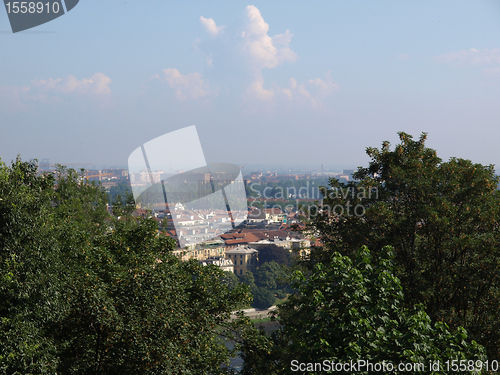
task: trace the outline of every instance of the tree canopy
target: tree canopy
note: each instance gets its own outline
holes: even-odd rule
[[[292,265],[292,255],[289,250],[277,245],[273,244],[259,246],[259,258],[258,262],[259,262],[258,266],[260,267],[266,263],[274,261],[279,264],[289,267]]]
[[[17,160],[9,167],[0,164],[0,372],[12,374],[97,374],[146,374],[167,373],[171,374],[230,373],[223,365],[228,362],[232,354],[223,342],[223,338],[230,335],[239,323],[230,319],[230,313],[250,301],[249,289],[240,283],[230,283],[226,273],[214,266],[203,266],[196,261],[182,262],[171,254],[175,242],[158,232],[156,223],[150,219],[138,220],[129,215],[117,218],[109,214],[106,207],[107,198],[103,188],[85,182],[77,172],[62,168],[55,174],[39,174],[35,163]]]
[[[295,373],[290,363],[348,362],[356,360],[422,363],[432,361],[461,360],[498,358],[500,353],[500,325],[497,312],[500,301],[499,267],[500,263],[499,223],[500,206],[499,179],[495,174],[493,166],[483,166],[464,159],[452,158],[446,162],[438,158],[436,151],[425,146],[426,134],[415,140],[408,134],[400,132],[400,143],[392,150],[388,141],[383,143],[381,148],[366,148],[371,161],[367,167],[362,167],[354,174],[355,180],[347,182],[331,179],[329,186],[322,188],[323,200],[307,210],[310,233],[317,237],[322,245],[314,247],[295,273],[295,293],[277,309],[276,319],[281,327],[271,335],[251,328],[245,329],[242,350],[246,363],[244,373]],[[450,368],[431,369],[427,367],[414,373],[450,373]],[[464,373],[485,373],[486,368],[479,369],[477,363],[464,369]],[[319,370],[306,369],[311,375]],[[392,373],[386,368],[384,373]]]
[[[394,253],[392,247],[384,247],[377,262],[367,248],[363,246],[353,260],[338,253],[333,253],[328,263],[317,263],[310,272],[295,271],[295,283],[296,293],[280,306],[277,319],[281,327],[270,336],[255,329],[247,329],[244,334],[246,339],[242,347],[245,364],[243,374],[265,373],[270,374],[295,374],[300,364],[333,362],[343,364],[361,361],[387,364],[383,373],[394,374],[399,372],[397,366],[401,363],[419,366],[411,373],[436,374],[446,374],[451,371],[444,366],[446,360],[486,360],[484,348],[469,339],[466,330],[461,328],[452,333],[446,324],[441,322],[433,323],[420,304],[409,310],[403,306],[404,294],[399,279],[394,276],[393,267]],[[359,367],[354,371],[349,370],[335,371],[344,374],[357,373],[364,374],[381,373],[365,367]],[[474,362],[474,368],[456,373],[473,373],[479,369],[479,362]],[[429,362],[437,363],[439,360],[441,365],[440,369],[430,369]],[[327,370],[322,371],[309,369],[308,374],[319,374]]]
[[[485,346],[491,358],[498,358],[500,351],[500,323],[496,315],[500,302],[500,239],[499,235],[500,211],[500,193],[497,189],[499,180],[492,165],[484,166],[464,159],[452,158],[445,163],[438,157],[436,151],[425,146],[426,133],[415,141],[408,133],[399,133],[401,142],[392,151],[389,142],[383,142],[381,149],[367,147],[367,153],[371,159],[368,167],[359,169],[354,175],[356,180],[344,184],[332,178],[329,188],[324,189],[323,211],[315,217],[312,224],[325,246],[311,255],[313,261],[322,262],[336,251],[352,257],[360,246],[367,245],[377,257],[385,245],[394,245],[396,267],[395,271],[405,290],[405,306],[423,303],[432,320],[445,322],[454,329],[460,326],[465,327],[473,338]],[[341,209],[350,206],[352,215]]]

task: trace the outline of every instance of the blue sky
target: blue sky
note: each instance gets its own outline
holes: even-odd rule
[[[349,168],[368,164],[365,147],[379,147],[383,139],[398,143],[397,131],[404,131],[417,137],[424,131],[429,133],[427,145],[437,150],[439,156],[446,160],[452,156],[466,158],[482,164],[500,164],[500,152],[497,146],[500,134],[500,3],[495,0],[461,1],[351,1],[282,2],[200,1],[181,2],[159,1],[80,0],[78,7],[52,22],[12,35],[5,10],[0,10],[0,156],[6,163],[20,154],[23,159],[44,158],[66,164],[86,163],[110,166],[126,166],[129,154],[142,144],[165,133],[196,124],[207,162],[233,162],[240,165],[258,164]]]

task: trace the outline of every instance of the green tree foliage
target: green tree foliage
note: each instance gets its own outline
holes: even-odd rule
[[[24,163],[17,159],[10,169],[0,163],[0,373],[54,373],[59,362],[56,345],[52,339],[46,335],[44,322],[61,319],[66,311],[66,302],[60,293],[64,286],[64,281],[67,275],[64,265],[57,253],[60,249],[53,241],[53,228],[55,217],[51,204],[53,193],[54,180],[52,176],[37,177],[37,166],[33,163]]]
[[[291,254],[289,250],[279,246],[273,244],[269,244],[271,245],[260,246],[258,252],[259,250],[259,267],[266,263],[273,261],[277,263],[285,266],[290,267],[292,263],[292,259]]]
[[[279,289],[281,289],[287,285],[288,274],[288,270],[279,264],[273,261],[261,265],[263,266],[258,267],[254,275],[255,277],[257,287],[262,287],[272,291]]]
[[[56,175],[38,175],[35,163],[22,162],[18,159],[9,167],[0,165],[0,372],[10,374],[94,374],[98,373],[113,374],[223,374],[229,371],[221,367],[232,355],[220,338],[229,336],[239,323],[230,321],[231,312],[250,301],[249,289],[241,284],[231,284],[226,274],[216,267],[206,267],[196,262],[182,262],[172,255],[173,242],[164,236],[158,236],[157,225],[153,220],[137,220],[127,214],[118,219],[108,214],[106,207],[107,198],[103,189],[86,183],[76,172],[61,168]]]
[[[251,290],[255,289],[257,287],[256,285],[254,276],[252,272],[250,271],[246,271],[244,275],[240,276],[237,276],[241,282],[245,284],[251,288]]]
[[[254,299],[252,305],[254,307],[260,309],[267,309],[272,306],[274,305],[276,298],[273,292],[266,288],[261,287],[257,287],[252,291]]]
[[[275,293],[279,292],[280,296],[286,295],[284,291],[290,289],[288,284],[289,280],[289,270],[280,265],[275,262],[269,262],[258,268],[254,274],[249,271],[239,278],[241,282],[249,286],[254,299],[251,305],[253,307],[262,309],[266,309],[274,305],[276,298]]]
[[[430,374],[428,361],[465,360],[486,360],[484,348],[468,339],[467,332],[462,327],[452,334],[445,323],[432,323],[420,304],[409,310],[403,307],[404,294],[399,279],[394,275],[393,264],[394,255],[392,247],[383,247],[376,263],[367,247],[362,247],[353,260],[334,252],[328,263],[317,263],[309,273],[296,271],[295,276],[296,293],[280,306],[277,318],[282,327],[271,336],[250,327],[244,333],[246,340],[242,346],[242,356],[245,360],[244,374],[293,374],[291,364],[293,360],[303,363],[330,361],[341,363],[362,360],[374,363],[386,361],[396,365],[400,363],[423,363],[428,367],[422,373]],[[442,367],[440,371],[433,371],[432,374],[447,374],[446,368]],[[361,369],[355,373],[366,374],[375,373]],[[396,369],[384,373],[397,373]],[[308,371],[309,375],[321,372]]]
[[[324,201],[324,213],[316,216],[312,226],[320,232],[325,248],[312,255],[312,260],[323,262],[334,250],[351,257],[361,245],[368,245],[377,257],[385,245],[393,245],[396,253],[396,274],[401,280],[406,292],[406,305],[411,306],[417,303],[424,303],[432,321],[444,321],[453,328],[464,326],[472,337],[487,348],[489,356],[497,359],[500,355],[500,323],[497,312],[500,304],[500,243],[499,239],[500,195],[497,189],[499,180],[492,166],[484,166],[467,160],[452,158],[447,163],[438,158],[435,151],[425,146],[425,132],[416,142],[407,133],[399,133],[401,143],[391,150],[389,142],[384,142],[381,149],[367,148],[367,154],[372,158],[368,167],[359,169],[355,176],[358,181],[345,184],[332,179]]]
[[[133,197],[132,190],[129,182],[127,181],[123,181],[118,184],[114,186],[110,187],[108,195],[110,204],[114,204],[117,200],[119,196],[122,202],[129,202]]]
[[[226,285],[231,289],[233,289],[239,286],[241,282],[237,275],[234,273],[229,271],[224,273],[224,277],[223,280]]]

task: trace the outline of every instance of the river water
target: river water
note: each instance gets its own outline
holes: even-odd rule
[[[256,327],[264,330],[268,335],[274,331],[278,328],[278,323],[271,321],[265,321],[263,322],[255,323]],[[232,358],[228,367],[234,370],[239,373],[243,367],[244,363],[243,359],[242,359],[239,354],[236,357]],[[232,349],[234,348],[234,342],[227,340],[225,343],[227,348]]]

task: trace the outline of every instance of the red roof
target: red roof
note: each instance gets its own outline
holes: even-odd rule
[[[234,245],[239,244],[248,243],[248,241],[244,239],[234,239],[232,240],[227,240],[225,241],[226,245]]]
[[[274,208],[266,209],[262,210],[267,214],[279,214],[277,215],[283,214],[283,210],[282,212],[281,208],[275,207]]]
[[[225,241],[226,245],[230,245],[246,243],[259,241],[259,240],[263,239],[253,233],[245,232],[241,233],[226,233],[219,236]]]

